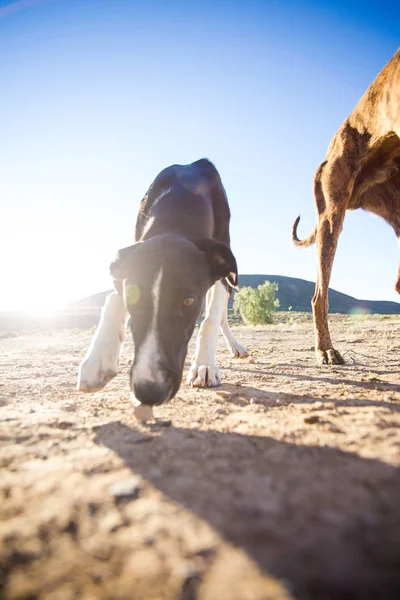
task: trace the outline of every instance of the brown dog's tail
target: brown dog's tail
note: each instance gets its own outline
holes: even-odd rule
[[[317,231],[317,225],[312,232],[306,239],[302,240],[300,240],[297,236],[297,228],[300,221],[300,216],[298,216],[295,221],[293,225],[292,232],[292,240],[294,244],[298,247],[307,247],[315,243]]]

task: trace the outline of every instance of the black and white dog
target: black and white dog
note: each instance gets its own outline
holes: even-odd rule
[[[116,374],[124,337],[126,319],[129,314],[135,353],[130,375],[131,396],[144,405],[158,405],[172,398],[179,389],[189,341],[206,302],[206,313],[199,332],[195,354],[186,382],[199,387],[220,385],[220,377],[216,362],[216,348],[220,326],[232,356],[244,357],[248,355],[246,349],[236,342],[227,322],[227,303],[229,296],[229,286],[237,286],[237,265],[230,248],[229,224],[230,214],[226,194],[219,175],[213,164],[204,158],[189,165],[173,165],[163,170],[157,177],[142,200],[136,225],[135,244],[119,251],[116,260],[109,266],[116,291],[107,297],[99,324],[90,347],[79,368],[78,391],[94,392],[104,387]]]

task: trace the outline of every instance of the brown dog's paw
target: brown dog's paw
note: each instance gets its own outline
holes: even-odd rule
[[[318,364],[323,365],[327,364],[328,365],[342,365],[346,363],[340,353],[336,350],[332,348],[325,350],[316,349],[316,355]]]

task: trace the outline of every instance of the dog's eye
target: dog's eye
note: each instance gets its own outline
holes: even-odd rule
[[[182,302],[184,307],[186,308],[190,308],[194,306],[196,303],[196,298],[191,296],[184,298]]]

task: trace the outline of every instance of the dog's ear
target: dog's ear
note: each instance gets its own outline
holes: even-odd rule
[[[139,242],[133,245],[119,250],[115,259],[110,265],[110,273],[114,280],[115,281],[121,281],[127,277],[128,267],[129,261],[133,254],[140,244]]]
[[[235,258],[230,248],[226,244],[210,239],[202,239],[196,242],[197,247],[206,254],[206,259],[209,266],[209,271],[211,278],[215,281],[226,278],[231,287],[236,287],[238,282],[238,272]]]

